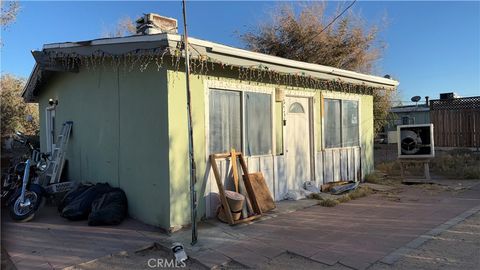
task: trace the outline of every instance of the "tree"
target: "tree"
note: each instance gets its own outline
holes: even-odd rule
[[[137,34],[136,33],[136,27],[134,21],[129,17],[124,17],[119,20],[118,21],[113,30],[109,30],[105,33],[103,35],[110,38],[115,37],[120,37]]]
[[[0,90],[1,102],[0,106],[1,110],[1,136],[7,136],[13,134],[17,129],[28,134],[35,134],[39,128],[38,105],[25,103],[21,96],[25,83],[24,79],[12,76],[7,74],[0,77]],[[29,122],[30,115],[32,117]]]
[[[15,21],[17,16],[20,9],[20,4],[16,1],[1,1],[1,6],[0,23],[1,27],[5,29],[8,26]]]
[[[325,11],[327,5],[323,2],[315,2],[301,6],[300,12],[296,13],[294,6],[285,4],[277,6],[272,13],[272,19],[259,25],[243,34],[241,38],[247,49],[258,52],[295,60],[324,65],[365,73],[371,73],[375,68],[375,64],[380,59],[385,45],[378,39],[379,27],[375,25],[368,26],[360,16],[350,12],[345,13],[329,26],[333,19],[326,16]],[[386,121],[394,91],[374,92],[374,112],[375,120],[374,124],[375,132],[379,131]],[[338,6],[339,12],[345,9]]]

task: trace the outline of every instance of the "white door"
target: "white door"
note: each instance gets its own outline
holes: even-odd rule
[[[288,190],[297,190],[303,188],[304,182],[312,180],[311,163],[311,155],[310,146],[311,140],[310,135],[309,98],[291,97],[286,97],[286,136],[285,140],[287,167],[287,184]]]

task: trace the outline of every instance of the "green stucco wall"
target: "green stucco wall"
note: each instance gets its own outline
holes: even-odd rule
[[[48,98],[58,99],[59,103],[56,109],[56,130],[58,134],[64,121],[70,120],[74,122],[67,155],[69,180],[84,182],[107,182],[113,186],[122,188],[128,196],[130,215],[147,223],[167,228],[170,226],[168,153],[169,139],[167,126],[168,120],[166,70],[158,71],[152,68],[143,72],[137,71],[126,72],[122,69],[113,70],[109,64],[104,67],[93,70],[83,70],[78,73],[64,73],[51,80],[45,89],[41,90],[39,98],[40,118],[41,127],[45,127],[45,109],[48,105]],[[46,150],[45,128],[40,133],[42,151]]]
[[[362,171],[362,178],[369,173],[373,172],[374,168],[374,132],[373,123],[374,119],[373,112],[373,96],[362,95],[360,98],[360,144],[362,153],[361,157]]]
[[[63,74],[50,81],[46,88],[41,90],[40,103],[41,126],[45,126],[45,111],[49,98],[58,99],[56,127],[58,133],[61,123],[71,119],[74,123],[70,145],[68,151],[68,175],[71,180],[86,182],[108,182],[113,186],[121,187],[128,195],[130,215],[147,223],[169,229],[173,229],[190,223],[189,169],[185,74],[170,68],[159,70],[152,67],[142,72],[135,70],[129,72],[108,68],[96,70],[83,70],[76,74]],[[205,88],[206,80],[219,80],[237,83],[244,83],[228,72],[217,72],[213,76],[191,75],[192,109],[197,184],[198,220],[204,216],[206,207],[204,196],[206,181],[206,149]],[[357,97],[360,101],[362,168],[363,176],[373,169],[373,100],[371,96],[349,94]],[[327,92],[333,96],[336,92],[316,90],[312,102],[315,125],[315,143],[317,152],[322,151],[321,117],[322,107],[322,93]],[[279,102],[274,102],[276,151],[277,155],[283,153],[283,105]],[[256,85],[312,92],[313,89],[267,84],[255,82]],[[45,130],[41,130],[41,148],[45,150]],[[338,94],[338,98],[342,98],[342,94]]]
[[[189,173],[187,115],[186,104],[185,73],[170,69],[167,71],[168,85],[168,115],[170,148],[169,152],[170,166],[169,170],[170,178],[170,201],[171,205],[170,222],[172,227],[176,227],[190,223]],[[233,78],[228,73],[223,76],[209,76],[191,75],[192,109],[195,156],[197,170],[196,174],[197,182],[196,188],[198,201],[198,219],[205,215],[205,200],[204,196],[206,181],[206,161],[207,153],[206,146],[205,113],[206,103],[205,98],[206,80],[219,80],[237,83],[249,83]],[[365,175],[373,170],[373,96],[349,94],[350,97],[355,97],[359,99],[361,131],[360,142],[362,154],[362,174]],[[321,117],[322,104],[321,95],[322,91],[317,90],[313,98],[313,109],[316,131],[315,129],[316,152],[322,151]],[[283,152],[283,130],[282,105],[279,101],[274,103],[276,150],[277,155]],[[288,86],[288,90],[311,91],[315,90]],[[273,88],[283,86],[259,83],[254,83],[255,85],[272,87]],[[338,93],[338,98],[342,98],[346,95]],[[335,96],[336,92],[325,91]]]
[[[190,200],[189,187],[190,183],[189,164],[189,151],[188,134],[187,101],[186,94],[185,73],[167,70],[168,86],[168,113],[169,123],[168,127],[170,147],[169,151],[170,165],[169,171],[170,177],[170,219],[171,227],[176,227],[190,223]],[[204,179],[206,163],[205,156],[206,151],[205,146],[205,103],[203,78],[196,76],[191,76],[192,124],[193,129],[194,147],[197,172],[196,174],[197,182],[196,188],[199,205],[198,206],[199,220],[205,211],[205,203],[201,192],[204,188],[205,183]]]

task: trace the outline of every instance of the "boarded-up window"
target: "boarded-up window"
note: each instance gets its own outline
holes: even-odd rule
[[[272,154],[272,128],[271,117],[272,113],[271,102],[271,95],[262,93],[245,92],[245,128],[246,134],[245,151],[247,156],[258,155]]]
[[[325,148],[351,147],[359,145],[359,129],[358,106],[358,101],[331,99],[324,99],[324,124]]]
[[[209,142],[210,146],[210,153],[215,153],[228,152],[232,148],[241,149],[241,133],[242,135],[241,126],[241,92],[218,90],[211,90],[210,94],[209,109],[209,120],[210,138]]]

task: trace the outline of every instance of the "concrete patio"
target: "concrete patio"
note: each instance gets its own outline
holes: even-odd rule
[[[287,252],[298,255],[326,266],[341,265],[357,269],[366,269],[375,263],[390,264],[406,250],[412,249],[428,240],[428,236],[456,223],[480,210],[480,183],[474,180],[465,182],[462,188],[451,188],[447,189],[425,186],[400,186],[396,192],[389,193],[381,192],[367,197],[341,204],[332,208],[317,206],[314,200],[280,203],[278,209],[257,222],[232,227],[213,220],[201,223],[199,231],[199,242],[194,247],[190,246],[190,231],[187,229],[168,236],[151,227],[129,219],[118,227],[88,227],[85,222],[68,222],[57,215],[52,208],[47,208],[31,223],[13,223],[3,212],[2,227],[2,244],[18,269],[55,269],[76,265],[80,268],[82,264],[96,258],[124,251],[132,252],[155,242],[167,247],[173,242],[180,241],[186,246],[188,255],[207,268],[229,264],[233,261],[245,267],[260,268],[276,257]]]

